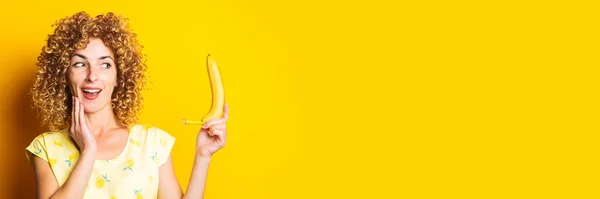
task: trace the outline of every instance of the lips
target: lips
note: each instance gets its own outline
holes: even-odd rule
[[[82,94],[85,98],[89,100],[93,100],[97,98],[102,90],[102,89],[95,87],[84,87],[80,90],[82,90]]]

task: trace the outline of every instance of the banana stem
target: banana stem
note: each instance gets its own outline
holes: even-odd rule
[[[183,124],[198,125],[203,125],[204,123],[200,121],[189,120],[183,119],[182,122]]]

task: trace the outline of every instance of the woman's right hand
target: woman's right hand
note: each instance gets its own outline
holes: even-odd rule
[[[83,106],[77,97],[72,97],[72,106],[71,126],[69,130],[70,136],[74,139],[80,150],[80,153],[89,152],[93,153],[96,152],[97,148],[96,142],[94,137],[87,125]]]

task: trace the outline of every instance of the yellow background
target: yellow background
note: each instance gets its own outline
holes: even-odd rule
[[[367,1],[179,1],[43,1],[35,2],[2,0],[0,4],[0,114],[0,127],[4,136],[0,141],[0,198],[32,198],[34,194],[32,170],[23,154],[25,146],[38,134],[44,131],[31,109],[27,93],[35,75],[35,62],[54,21],[82,10],[94,15],[111,11],[128,17],[147,53],[151,84],[145,93],[146,103],[140,122],[157,126],[178,137],[173,153],[177,176],[185,190],[190,172],[197,126],[181,126],[181,118],[200,119],[210,106],[210,90],[204,66],[206,53],[212,53],[221,67],[230,109],[228,145],[215,155],[209,171],[206,198],[576,198],[599,198],[598,131],[599,118],[598,93],[599,57],[598,5],[583,1]]]

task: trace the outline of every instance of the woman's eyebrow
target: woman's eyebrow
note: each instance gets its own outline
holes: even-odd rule
[[[75,53],[74,56],[77,56],[84,59],[88,59],[83,55]]]
[[[99,60],[109,58],[113,60],[114,62],[114,59],[110,56],[103,56],[99,58]]]
[[[84,59],[86,59],[88,58],[83,55],[76,53],[75,52],[74,56],[77,56]],[[110,58],[110,59],[115,60],[110,56],[102,56],[98,58],[100,59],[99,60]]]

